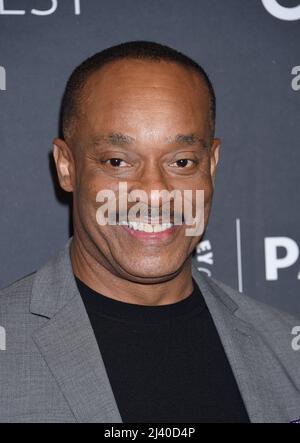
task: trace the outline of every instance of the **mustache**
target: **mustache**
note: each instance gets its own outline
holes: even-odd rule
[[[175,211],[170,208],[158,207],[153,208],[146,206],[142,206],[130,213],[131,208],[127,208],[127,210],[119,210],[116,214],[116,222],[118,223],[125,220],[128,221],[138,221],[145,220],[145,222],[155,221],[159,223],[159,222],[163,221],[168,222],[174,224],[185,224],[185,219],[183,211]]]

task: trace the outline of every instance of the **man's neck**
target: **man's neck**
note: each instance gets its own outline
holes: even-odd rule
[[[89,287],[95,291],[113,299],[128,303],[154,306],[175,303],[185,298],[191,294],[193,290],[193,286],[191,268],[191,258],[188,259],[179,273],[166,281],[155,283],[138,283],[122,277],[111,271],[92,255],[79,239],[74,237],[71,243],[70,252],[70,256],[74,275]]]

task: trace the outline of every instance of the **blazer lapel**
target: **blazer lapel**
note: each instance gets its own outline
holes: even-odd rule
[[[42,327],[35,331],[33,338],[36,344],[65,397],[75,417],[78,422],[90,422],[121,423],[122,421],[95,336],[74,278],[69,257],[69,249],[71,239],[61,254],[37,273],[33,288],[31,307],[31,312],[49,318]]]
[[[295,386],[284,371],[278,370],[280,363],[274,354],[252,326],[237,315],[238,307],[234,301],[218,286],[210,279],[199,275],[199,271],[193,269],[193,275],[198,284],[207,304],[218,332],[226,354],[233,371],[237,383],[251,422],[258,423],[289,422],[295,417],[300,409],[299,394],[295,392]]]

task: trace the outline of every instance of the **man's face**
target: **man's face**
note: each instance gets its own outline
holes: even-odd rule
[[[100,205],[96,200],[98,192],[105,189],[114,191],[118,199],[119,182],[126,182],[128,192],[137,189],[145,191],[150,199],[152,190],[191,190],[195,204],[195,190],[204,190],[205,213],[204,222],[206,226],[210,209],[213,189],[213,181],[218,153],[218,140],[211,141],[208,90],[197,73],[174,63],[133,60],[120,60],[107,65],[90,77],[84,87],[81,111],[71,142],[74,165],[70,170],[74,203],[74,233],[100,263],[116,275],[132,281],[149,283],[165,281],[180,272],[199,240],[199,236],[186,236],[186,225],[179,225],[155,235],[136,231],[126,226],[110,225],[100,226],[96,219],[96,212]],[[129,210],[133,203],[128,203]]]

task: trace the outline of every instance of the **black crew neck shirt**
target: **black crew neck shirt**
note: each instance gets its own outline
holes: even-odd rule
[[[173,304],[154,306],[140,305],[122,302],[97,293],[77,278],[77,284],[93,328],[119,410],[123,423],[219,423],[223,422],[246,423],[249,419],[233,374],[211,316],[196,282],[193,280],[194,291],[188,297]]]

